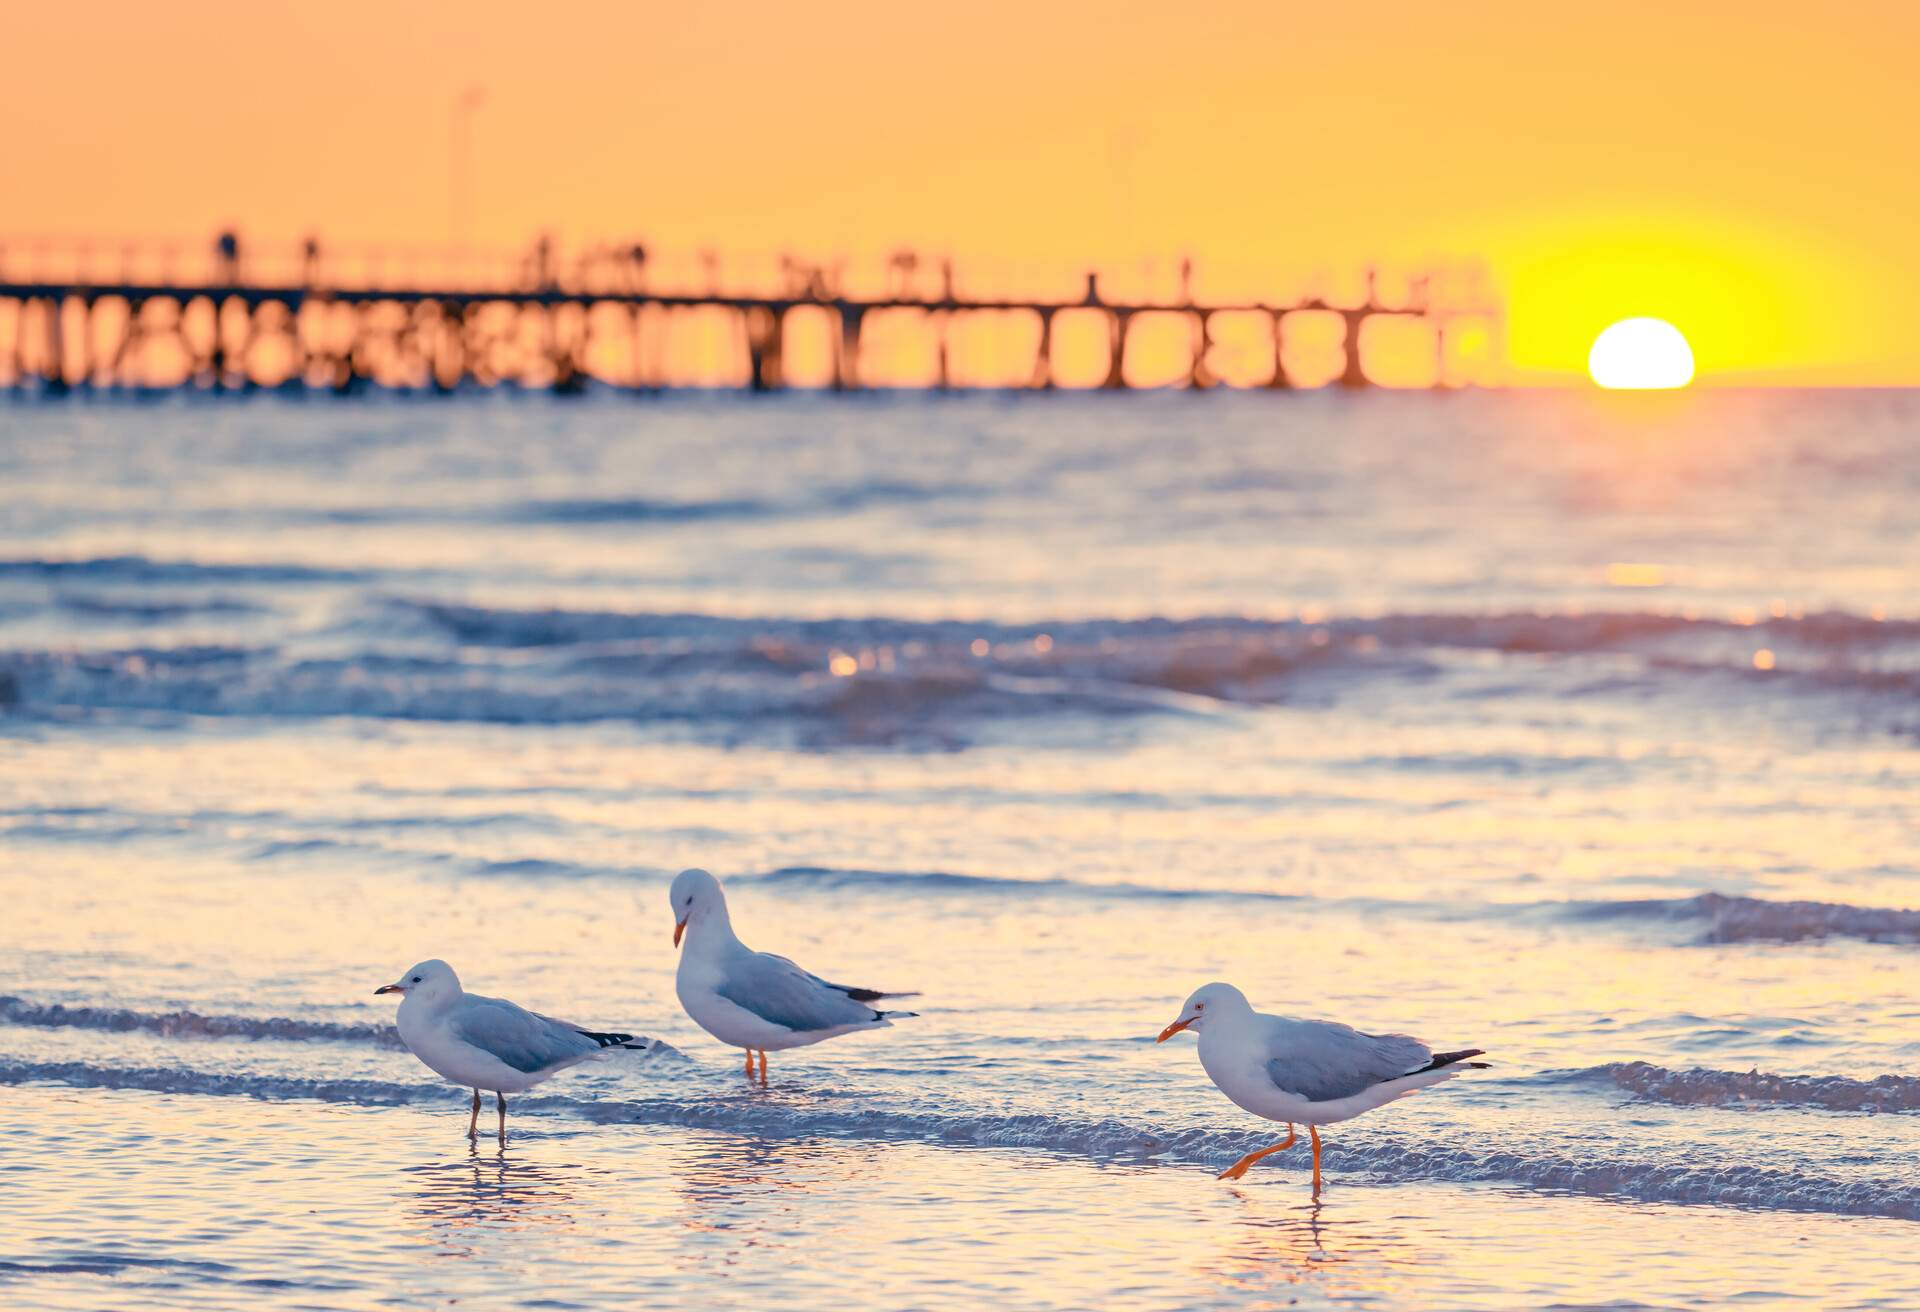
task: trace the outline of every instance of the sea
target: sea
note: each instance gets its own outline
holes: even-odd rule
[[[1588,392],[723,395],[0,400],[0,1302],[13,1309],[794,1307],[1008,1309],[1920,1307],[1920,392],[1691,391],[1653,396]],[[1303,1143],[1228,1184],[1216,1172],[1284,1135],[1215,1091],[1185,1037],[1154,1043],[1195,987],[1228,980],[1264,1009],[1485,1050],[1488,1067],[1329,1129],[1317,1200]],[[743,939],[844,983],[920,993],[894,1026],[772,1056],[765,1089],[678,1007],[667,882],[688,865],[720,876]],[[437,956],[472,990],[654,1042],[512,1098],[507,1144],[466,1140],[466,1100],[401,1047],[380,985]]]

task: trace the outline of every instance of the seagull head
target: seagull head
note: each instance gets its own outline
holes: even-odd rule
[[[445,961],[430,959],[419,963],[404,973],[400,979],[375,990],[375,995],[395,993],[429,1002],[457,996],[462,990],[454,970]]]
[[[691,868],[682,871],[674,880],[670,888],[670,903],[675,919],[673,942],[678,947],[690,922],[697,918],[706,919],[716,908],[721,917],[725,918],[725,899],[719,881],[705,869]]]
[[[1230,984],[1215,982],[1202,986],[1187,999],[1178,1018],[1163,1030],[1156,1041],[1164,1042],[1183,1030],[1192,1029],[1197,1033],[1202,1031],[1210,1017],[1216,1018],[1224,1014],[1233,1015],[1251,1011],[1250,1005],[1242,992]]]

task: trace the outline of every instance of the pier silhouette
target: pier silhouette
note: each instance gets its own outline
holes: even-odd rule
[[[699,330],[726,362],[718,372],[733,386],[762,393],[795,387],[789,349],[798,316],[825,316],[827,362],[821,385],[842,392],[876,385],[865,366],[868,326],[885,315],[912,315],[933,344],[932,388],[981,387],[951,366],[955,330],[973,316],[1019,316],[1038,326],[1029,369],[993,387],[1055,388],[1057,328],[1071,314],[1104,321],[1105,390],[1131,390],[1127,366],[1136,324],[1168,315],[1188,325],[1186,386],[1205,389],[1221,382],[1211,362],[1219,322],[1254,316],[1271,346],[1271,369],[1256,386],[1286,390],[1298,385],[1287,364],[1288,323],[1303,314],[1339,323],[1340,367],[1330,380],[1348,389],[1371,386],[1364,331],[1376,319],[1415,320],[1431,332],[1435,385],[1444,385],[1449,336],[1469,324],[1485,335],[1497,332],[1502,312],[1473,282],[1439,297],[1432,273],[1411,278],[1398,302],[1384,301],[1372,269],[1359,299],[1344,304],[1319,293],[1282,301],[1197,299],[1187,261],[1174,296],[1108,296],[1092,272],[1077,298],[963,293],[950,260],[934,266],[911,251],[892,256],[883,283],[861,294],[846,289],[842,268],[783,259],[770,285],[747,291],[723,286],[717,256],[703,255],[697,280],[660,278],[644,245],[601,246],[564,261],[546,238],[504,269],[403,270],[398,278],[377,267],[348,276],[317,239],[264,255],[228,230],[183,269],[178,249],[0,246],[0,380],[15,393],[45,396],[186,388],[225,393],[273,389],[349,395],[376,387],[445,394],[476,386],[511,385],[573,395],[594,386],[646,394],[678,385],[666,362],[676,334]]]

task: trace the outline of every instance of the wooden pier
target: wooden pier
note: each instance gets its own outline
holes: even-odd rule
[[[1436,386],[1445,382],[1449,336],[1467,324],[1485,336],[1497,331],[1499,310],[1481,298],[1439,300],[1428,277],[1412,278],[1402,301],[1384,304],[1369,273],[1364,298],[1347,305],[1310,295],[1293,301],[1200,303],[1190,294],[1191,266],[1182,270],[1180,294],[1167,299],[1104,296],[1098,274],[1086,274],[1083,294],[1072,298],[961,294],[948,264],[933,287],[913,287],[914,258],[897,256],[892,289],[863,295],[841,292],[838,275],[785,262],[776,292],[721,291],[711,259],[707,289],[655,284],[641,246],[602,252],[561,274],[547,244],[538,245],[511,278],[424,279],[330,276],[317,242],[305,243],[294,266],[256,277],[237,235],[220,234],[194,274],[136,272],[139,261],[123,249],[118,273],[101,277],[98,256],[84,253],[64,262],[0,247],[0,386],[39,397],[178,388],[227,393],[274,389],[349,394],[379,386],[435,393],[506,384],[570,394],[601,386],[643,394],[677,385],[668,350],[698,315],[707,343],[722,357],[717,383],[767,393],[795,386],[788,348],[803,315],[828,356],[812,381],[842,392],[873,385],[863,365],[869,326],[887,317],[911,316],[932,345],[931,387],[981,386],[949,367],[955,333],[971,318],[994,315],[1026,319],[1032,366],[991,385],[1053,388],[1057,332],[1068,316],[1092,316],[1104,326],[1105,389],[1128,389],[1128,355],[1137,324],[1167,316],[1187,325],[1185,385],[1204,389],[1220,382],[1212,365],[1218,324],[1237,318],[1243,351],[1250,316],[1272,365],[1254,385],[1283,390],[1297,385],[1287,363],[1288,323],[1310,315],[1340,325],[1339,371],[1327,380],[1352,389],[1371,385],[1364,330],[1375,319],[1415,320],[1431,333]]]

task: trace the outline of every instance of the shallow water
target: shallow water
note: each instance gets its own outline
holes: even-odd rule
[[[0,1081],[9,1086],[0,1212],[0,1295],[21,1305],[673,1304],[770,1296],[861,1306],[1686,1306],[1703,1302],[1902,1307],[1920,1302],[1920,910],[1920,398],[1875,394],[1074,397],[84,406],[0,410]],[[1495,1066],[1329,1131],[1323,1206],[1311,1207],[1299,1153],[1267,1160],[1235,1189],[1210,1174],[1273,1136],[1210,1089],[1187,1043],[1152,1044],[1187,992],[1212,977],[1236,981],[1262,1006],[1487,1048]],[[765,1093],[677,1011],[664,883],[688,863],[726,878],[743,937],[842,979],[921,990],[916,1021],[775,1057]],[[373,987],[427,954],[452,960],[470,987],[670,1045],[562,1076],[516,1103],[513,1139],[468,1152],[461,1100],[398,1048]]]

